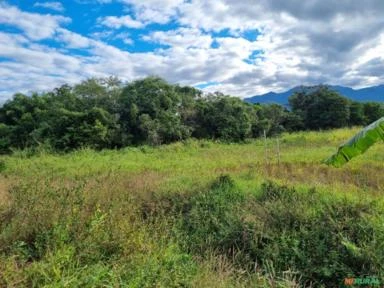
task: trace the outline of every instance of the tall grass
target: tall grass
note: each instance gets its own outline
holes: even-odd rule
[[[17,152],[11,156],[2,156],[0,162],[0,287],[294,287],[340,287],[345,277],[374,276],[384,282],[384,214],[382,195],[384,175],[376,172],[383,169],[384,151],[380,145],[368,152],[366,159],[356,158],[343,169],[330,168],[321,163],[342,141],[356,131],[345,129],[328,132],[307,132],[283,135],[280,140],[281,160],[278,164],[273,139],[268,140],[269,157],[265,159],[264,142],[256,141],[240,144],[217,143],[206,141],[186,141],[156,148],[150,147],[127,148],[122,150],[94,152],[86,149],[63,155],[55,155],[41,151],[37,153]]]

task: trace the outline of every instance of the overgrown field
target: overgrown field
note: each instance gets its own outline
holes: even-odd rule
[[[53,155],[42,152],[33,154],[28,151],[16,152],[11,156],[1,156],[0,164],[0,287],[312,287],[342,287],[345,277],[376,277],[384,286],[384,206],[382,193],[384,186],[384,145],[376,145],[363,157],[358,157],[341,169],[332,168],[320,163],[346,139],[356,133],[356,128],[324,132],[306,132],[282,135],[279,139],[279,157],[276,139],[260,140],[239,144],[216,143],[207,141],[190,141],[154,148],[145,146],[114,151],[100,151],[82,150],[63,155]]]

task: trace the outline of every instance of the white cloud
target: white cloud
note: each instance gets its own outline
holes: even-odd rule
[[[112,38],[114,39],[118,39],[125,43],[125,44],[129,45],[133,45],[134,43],[134,41],[130,38],[130,34],[126,32],[122,32],[117,34]]]
[[[114,30],[102,30],[104,31],[99,31],[91,33],[90,35],[91,37],[99,40],[104,39],[109,39],[114,37],[112,36],[116,33],[115,32]]]
[[[66,55],[54,49],[35,44],[25,37],[4,33],[0,33],[0,57],[10,60],[0,62],[0,101],[10,97],[13,93],[17,92],[42,91],[56,87],[66,82],[73,83],[75,79],[81,76],[82,68],[81,64],[82,60],[73,56]]]
[[[41,7],[53,10],[59,12],[63,12],[66,10],[61,2],[36,2],[34,5],[34,7]]]
[[[18,28],[24,31],[26,35],[30,38],[34,40],[39,40],[52,37],[55,33],[56,29],[60,27],[61,24],[69,23],[71,19],[61,16],[43,15],[35,13],[30,13],[24,12],[13,6],[10,6],[6,4],[0,3],[0,24],[3,24]]]
[[[379,56],[383,50],[379,40],[384,30],[384,22],[379,15],[384,12],[384,2],[376,0],[367,1],[362,5],[354,1],[342,1],[338,2],[314,0],[304,2],[300,1],[253,1],[249,0],[241,1],[225,0],[211,1],[195,0],[183,5],[180,9],[180,22],[184,25],[210,31],[220,31],[227,28],[234,33],[250,29],[258,29],[262,34],[253,45],[251,49],[263,51],[262,57],[253,62],[254,66],[248,73],[238,67],[236,75],[225,80],[220,84],[211,86],[206,90],[221,89],[239,95],[249,95],[261,93],[271,90],[279,90],[302,84],[315,84],[323,82],[359,86],[381,84],[383,79],[379,77],[364,77],[355,69],[359,69],[356,63],[365,62],[360,59],[371,59]],[[247,54],[248,47],[246,44],[242,49],[236,51]],[[227,51],[234,45],[229,43]],[[376,75],[379,65],[375,64]]]
[[[213,40],[211,35],[203,33],[198,29],[184,28],[180,28],[176,30],[164,31],[156,31],[149,34],[143,37],[143,40],[154,42],[165,45],[168,45],[174,47],[189,48],[193,47],[200,48],[209,48],[211,45]]]
[[[142,22],[132,19],[132,17],[128,15],[119,17],[115,16],[109,16],[102,18],[99,19],[99,22],[104,25],[110,28],[113,28],[118,29],[122,27],[133,28],[141,28],[145,26]]]
[[[296,85],[324,83],[346,85],[357,87],[382,84],[384,75],[382,51],[384,51],[384,2],[380,0],[367,0],[364,5],[353,0],[335,2],[330,0],[287,1],[269,0],[246,0],[242,1],[226,0],[207,1],[201,0],[186,1],[182,0],[116,0],[126,5],[125,15],[101,17],[96,22],[110,28],[91,33],[92,39],[69,30],[64,26],[70,19],[64,17],[24,12],[13,6],[0,4],[0,23],[23,30],[23,35],[0,32],[0,56],[8,60],[0,62],[0,98],[16,91],[45,90],[67,82],[74,83],[87,77],[117,75],[127,81],[152,74],[161,76],[172,82],[191,85],[209,82],[214,84],[203,90],[210,91],[220,90],[225,93],[241,96],[248,96],[273,90],[280,91]],[[139,29],[140,39],[155,44],[166,45],[151,52],[128,52],[108,44],[108,41],[118,39],[130,46],[130,50],[135,48],[134,38],[124,28]],[[163,24],[171,21],[180,24],[171,30],[148,31],[142,29],[153,23]],[[41,39],[50,39],[60,44],[57,49],[41,44]],[[255,39],[244,36],[248,30],[257,30],[261,34]],[[113,0],[98,0],[106,5]]]
[[[184,0],[144,0],[146,1],[138,0],[120,0],[124,3],[132,6],[137,20],[147,23],[158,23],[163,24],[167,23],[177,15],[178,7],[184,3]]]
[[[57,36],[56,40],[60,41],[65,44],[68,48],[74,48],[78,49],[81,48],[88,48],[91,44],[91,40],[88,38],[83,36],[76,33],[74,33],[66,29],[60,28],[58,29],[57,30]]]

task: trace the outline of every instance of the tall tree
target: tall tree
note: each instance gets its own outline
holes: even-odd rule
[[[230,97],[218,93],[216,94],[212,94],[207,97],[200,100],[197,106],[198,127],[195,130],[194,136],[206,138],[219,138],[228,141],[242,141],[251,135],[252,121],[255,116],[253,106],[236,97]]]
[[[352,125],[364,125],[366,122],[366,118],[364,112],[364,104],[362,103],[352,101],[350,105],[350,115],[349,124]]]
[[[157,77],[149,77],[144,79],[135,81],[127,85],[124,89],[119,99],[119,109],[120,119],[125,135],[126,133],[125,142],[136,144],[140,143],[159,144],[166,143],[187,138],[190,134],[190,130],[182,123],[179,109],[182,105],[182,97],[176,87]]]
[[[302,117],[304,124],[307,129],[326,129],[343,127],[348,124],[350,115],[349,103],[348,99],[342,96],[336,92],[330,89],[326,86],[319,86],[303,91],[297,92],[288,99],[293,112]]]
[[[370,102],[366,102],[368,103],[364,103],[364,111],[365,123],[363,124],[368,124],[373,122],[381,118],[382,117],[384,117],[384,105],[380,103]]]

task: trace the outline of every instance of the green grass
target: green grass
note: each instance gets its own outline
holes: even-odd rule
[[[340,287],[346,277],[374,276],[384,283],[384,209],[382,195],[384,180],[384,146],[379,144],[368,151],[365,157],[358,157],[341,169],[326,166],[321,162],[335,151],[336,147],[356,132],[357,128],[320,132],[304,132],[282,135],[279,139],[280,155],[278,159],[276,139],[268,139],[266,147],[262,139],[239,144],[232,144],[207,141],[190,141],[158,147],[139,147],[96,152],[86,149],[63,155],[52,155],[42,151],[36,154],[21,150],[0,159],[0,287],[262,287]]]

